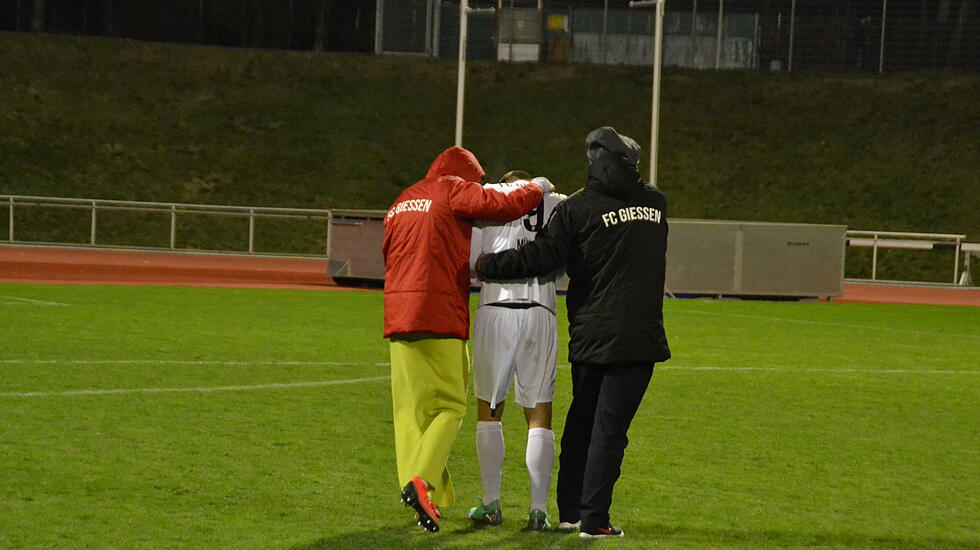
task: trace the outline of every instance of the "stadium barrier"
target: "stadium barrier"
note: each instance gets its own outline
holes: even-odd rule
[[[871,279],[853,279],[878,281],[878,249],[901,249],[947,251],[953,251],[952,285],[972,286],[972,277],[970,271],[970,259],[972,255],[980,255],[980,243],[965,243],[966,234],[947,234],[856,230],[848,230],[847,235],[847,245],[853,247],[872,248],[871,271]],[[961,254],[964,259],[961,264]]]
[[[799,298],[838,296],[842,294],[845,226],[673,219],[669,236],[666,292],[671,295],[783,297]],[[384,263],[380,252],[383,235],[384,211],[335,211],[332,220],[329,276],[341,284],[379,285],[384,280]],[[558,290],[567,290],[567,278],[558,281]],[[479,281],[471,280],[473,287],[479,286]]]
[[[341,283],[378,283],[384,279],[384,266],[381,254],[384,210],[279,208],[9,195],[0,195],[0,227],[7,226],[6,239],[0,232],[0,244],[124,250],[315,258],[329,260],[328,275]],[[667,289],[672,293],[717,295],[800,296],[838,296],[843,278],[844,247],[872,248],[871,279],[846,279],[850,281],[900,282],[922,284],[916,281],[883,281],[878,278],[878,249],[910,249],[954,252],[953,285],[972,286],[971,257],[980,255],[980,243],[964,243],[965,235],[852,230],[839,226],[674,219],[672,225]],[[193,216],[234,218],[247,221],[247,229],[243,230],[246,245],[239,248],[212,241],[183,242],[180,219]],[[259,248],[256,243],[261,222],[274,219],[293,220],[314,226],[305,228],[321,246],[301,252]],[[132,231],[115,232],[114,243],[100,233],[100,220],[112,212],[126,212],[163,219],[156,226],[166,232],[164,245],[141,244]],[[37,231],[38,222],[29,223],[31,214],[47,209],[80,211],[86,219],[75,221],[77,239],[65,238],[65,233]]]

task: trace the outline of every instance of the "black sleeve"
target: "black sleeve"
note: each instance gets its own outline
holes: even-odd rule
[[[483,255],[478,262],[477,269],[482,278],[486,280],[507,280],[548,275],[566,264],[572,240],[573,230],[569,209],[563,201],[555,210],[548,225],[537,234],[534,240],[516,249],[507,250],[497,253],[488,253]]]

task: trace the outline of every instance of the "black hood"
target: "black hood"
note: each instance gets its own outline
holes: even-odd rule
[[[626,198],[645,186],[637,169],[641,148],[632,138],[620,134],[612,127],[604,126],[594,130],[586,136],[587,154],[590,161],[590,165],[586,187],[607,195],[619,198]]]

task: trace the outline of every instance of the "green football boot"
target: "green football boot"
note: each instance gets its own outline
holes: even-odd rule
[[[525,530],[528,531],[543,531],[551,529],[550,518],[543,510],[533,509],[529,513],[527,526]]]
[[[487,504],[482,504],[482,499],[480,505],[469,509],[468,516],[472,521],[474,527],[493,526],[499,526],[502,522],[502,514],[499,499]]]

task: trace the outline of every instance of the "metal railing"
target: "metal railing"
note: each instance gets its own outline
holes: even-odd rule
[[[23,245],[72,246],[91,248],[143,250],[163,250],[179,252],[242,253],[270,256],[303,256],[329,259],[331,247],[331,226],[337,223],[342,225],[362,213],[378,213],[373,211],[217,205],[113,200],[13,195],[0,195],[0,205],[6,204],[7,224],[7,239],[0,238],[0,243]],[[954,252],[952,284],[971,286],[970,260],[972,256],[980,256],[980,243],[966,243],[964,234],[947,234],[856,230],[847,230],[846,235],[847,246],[871,248],[871,281],[878,281],[879,249],[908,249],[950,251]],[[52,242],[40,240],[18,239],[18,209],[34,207],[80,210],[89,212],[87,242],[65,241]],[[291,253],[280,251],[260,251],[256,250],[257,221],[262,219],[295,219],[325,222],[326,246],[322,254]],[[178,246],[179,218],[189,215],[236,217],[248,220],[247,250],[205,249]],[[108,244],[99,239],[99,213],[111,211],[123,211],[159,214],[168,218],[168,246],[143,246],[132,244]]]
[[[8,233],[6,242],[11,244],[66,245],[105,248],[124,248],[203,252],[199,249],[177,246],[178,220],[181,215],[227,216],[248,219],[247,250],[203,250],[209,252],[226,252],[257,254],[255,245],[256,221],[260,219],[292,219],[325,220],[328,229],[332,219],[332,210],[315,209],[214,205],[72,198],[11,195],[0,195],[0,204],[7,203]],[[88,210],[90,214],[88,242],[48,242],[32,240],[18,240],[17,235],[17,209],[30,206],[47,208]],[[154,213],[169,217],[169,246],[164,247],[116,245],[101,243],[99,239],[99,212],[120,211]],[[310,254],[295,254],[280,252],[261,252],[262,255],[279,256],[315,256]],[[315,257],[326,257],[329,253],[329,228],[327,231],[327,247],[323,254]]]
[[[952,281],[953,284],[969,285],[971,280],[969,269],[971,255],[980,251],[980,244],[963,242],[967,235],[961,234],[947,234],[879,231],[848,230],[846,234],[848,246],[872,248],[871,281],[877,281],[878,255],[879,249],[911,249],[945,251],[953,251],[954,255]],[[964,257],[964,271],[960,274],[960,259],[961,253]]]

